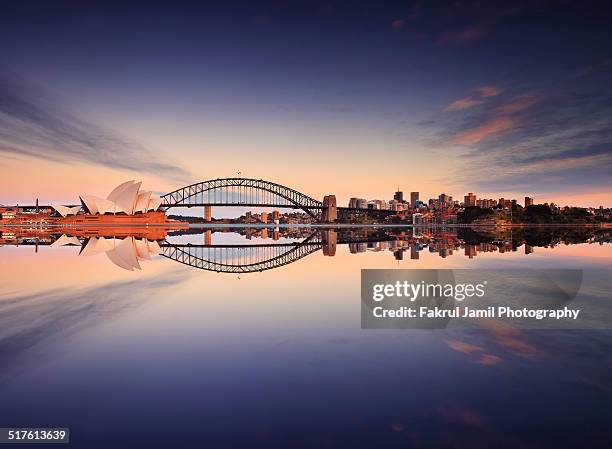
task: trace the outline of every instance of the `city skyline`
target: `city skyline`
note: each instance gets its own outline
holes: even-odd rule
[[[542,202],[589,207],[612,206],[610,134],[612,59],[609,28],[598,8],[564,2],[460,3],[419,4],[402,2],[363,6],[343,2],[313,3],[245,2],[240,9],[186,1],[177,6],[157,4],[142,22],[143,7],[132,4],[56,2],[52,5],[23,3],[6,6],[0,22],[0,204],[31,201],[66,202],[80,185],[88,184],[93,195],[102,195],[109,186],[134,177],[162,193],[188,183],[240,174],[296,186],[320,199],[331,191],[343,204],[353,197],[383,198],[399,184],[428,198],[443,192],[479,192],[487,198],[535,196]]]

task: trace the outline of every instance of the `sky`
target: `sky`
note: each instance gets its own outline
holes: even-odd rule
[[[75,203],[82,192],[104,197],[115,185],[128,179],[143,180],[143,187],[161,194],[195,182],[238,175],[281,183],[320,200],[327,194],[335,194],[341,206],[351,197],[390,199],[398,186],[403,192],[419,191],[423,200],[445,192],[459,200],[469,191],[483,198],[535,196],[536,202],[612,207],[612,35],[605,3],[568,1],[310,2],[134,2],[80,1],[33,2],[28,0],[4,5],[0,19],[0,204],[39,201]]]

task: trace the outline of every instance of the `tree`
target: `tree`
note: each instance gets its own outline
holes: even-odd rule
[[[478,219],[485,218],[492,218],[494,215],[494,210],[486,208],[481,208],[477,206],[469,206],[464,208],[464,210],[458,214],[458,221],[462,223],[470,223]]]

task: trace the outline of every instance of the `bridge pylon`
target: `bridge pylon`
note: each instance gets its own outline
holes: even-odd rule
[[[337,217],[337,204],[335,195],[325,195],[323,201],[322,221],[328,223],[332,223],[336,221]]]
[[[332,257],[336,255],[337,238],[337,233],[335,229],[326,229],[322,231],[322,241],[323,255]]]

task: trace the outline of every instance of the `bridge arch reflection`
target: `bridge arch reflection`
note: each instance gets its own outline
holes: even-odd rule
[[[167,258],[195,268],[211,271],[229,273],[240,273],[259,272],[274,269],[297,261],[321,249],[321,244],[316,242],[288,244],[253,245],[242,245],[180,246],[169,244],[162,244],[162,255]]]
[[[288,243],[232,244],[179,244],[166,241],[161,244],[161,255],[169,259],[200,269],[217,272],[234,273],[242,273],[259,272],[274,269],[297,261],[321,249],[325,256],[335,256],[337,244],[364,244],[376,242],[395,240],[392,236],[383,237],[379,235],[373,236],[354,236],[344,233],[340,233],[335,229],[322,229],[313,231],[301,241]]]

